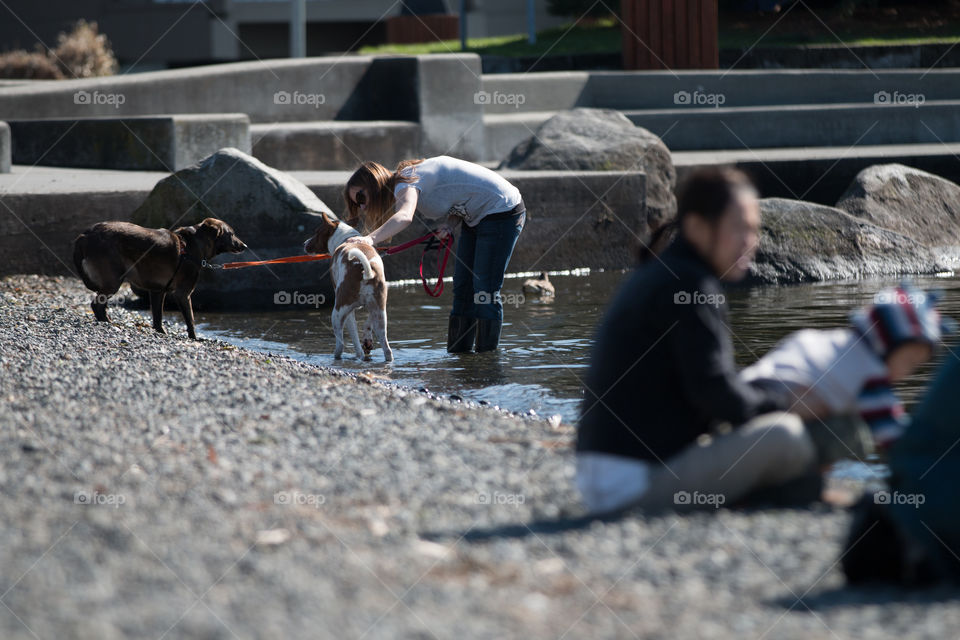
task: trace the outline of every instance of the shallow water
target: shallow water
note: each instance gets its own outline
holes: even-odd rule
[[[452,296],[448,285],[441,298],[429,298],[418,283],[390,288],[388,305],[389,335],[396,362],[384,365],[380,349],[373,351],[371,361],[357,361],[349,346],[340,362],[331,357],[334,344],[329,309],[259,313],[205,313],[198,316],[199,331],[248,348],[285,355],[308,362],[366,372],[392,382],[489,403],[522,413],[531,410],[542,416],[559,414],[565,422],[575,422],[593,334],[607,303],[627,273],[594,271],[586,275],[551,275],[557,291],[555,300],[540,300],[521,296],[522,278],[508,278],[503,289],[504,298],[514,303],[505,305],[505,322],[499,353],[450,355],[446,353],[446,325]],[[898,277],[787,286],[764,286],[730,291],[728,300],[738,364],[742,366],[754,361],[785,335],[800,328],[844,326],[849,310],[868,302],[878,289],[899,283]],[[915,277],[919,286],[944,290],[941,306],[947,315],[960,319],[960,277]],[[927,365],[898,386],[905,403],[914,402],[936,365]],[[952,335],[945,342],[952,349],[958,340]],[[936,360],[952,356],[943,349]]]

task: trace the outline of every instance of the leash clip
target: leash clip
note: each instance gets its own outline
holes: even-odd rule
[[[201,262],[201,267],[209,269],[223,269],[223,265],[219,264],[214,264],[209,262],[204,258]]]

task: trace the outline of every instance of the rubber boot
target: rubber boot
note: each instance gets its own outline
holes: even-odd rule
[[[447,351],[450,353],[457,353],[470,352],[472,349],[477,329],[477,322],[475,318],[451,315],[449,318],[447,343]]]
[[[496,350],[498,346],[501,330],[502,322],[498,320],[477,319],[476,352],[482,352]]]

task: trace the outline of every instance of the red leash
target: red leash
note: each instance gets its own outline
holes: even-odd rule
[[[397,246],[381,249],[387,255],[393,255],[425,242],[425,246],[420,260],[419,269],[420,278],[425,291],[430,297],[439,297],[443,290],[443,277],[453,242],[453,236],[448,236],[443,240],[439,240],[435,232],[431,232],[420,237]],[[437,260],[438,272],[438,278],[436,286],[431,289],[424,274],[424,258],[427,252],[434,248],[438,248]],[[441,257],[439,249],[444,249]]]
[[[449,236],[443,240],[439,240],[435,232],[431,231],[423,236],[399,245],[385,248],[378,248],[378,250],[386,255],[393,255],[423,243],[426,243],[420,260],[419,271],[424,290],[432,297],[439,297],[443,290],[443,277],[453,243],[453,237]],[[330,259],[330,254],[312,254],[287,257],[258,261],[225,263],[220,265],[211,264],[204,261],[203,267],[217,269],[230,269],[275,264],[295,263]],[[438,249],[437,261],[438,271],[438,278],[437,285],[431,289],[427,283],[423,268],[424,257],[428,251],[434,248]],[[443,248],[443,255],[438,251]]]

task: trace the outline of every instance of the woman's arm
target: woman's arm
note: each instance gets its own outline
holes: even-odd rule
[[[416,210],[418,195],[417,189],[409,187],[400,192],[396,202],[396,212],[379,227],[367,236],[358,236],[347,240],[347,242],[361,242],[374,245],[389,239],[407,227],[412,221]]]

